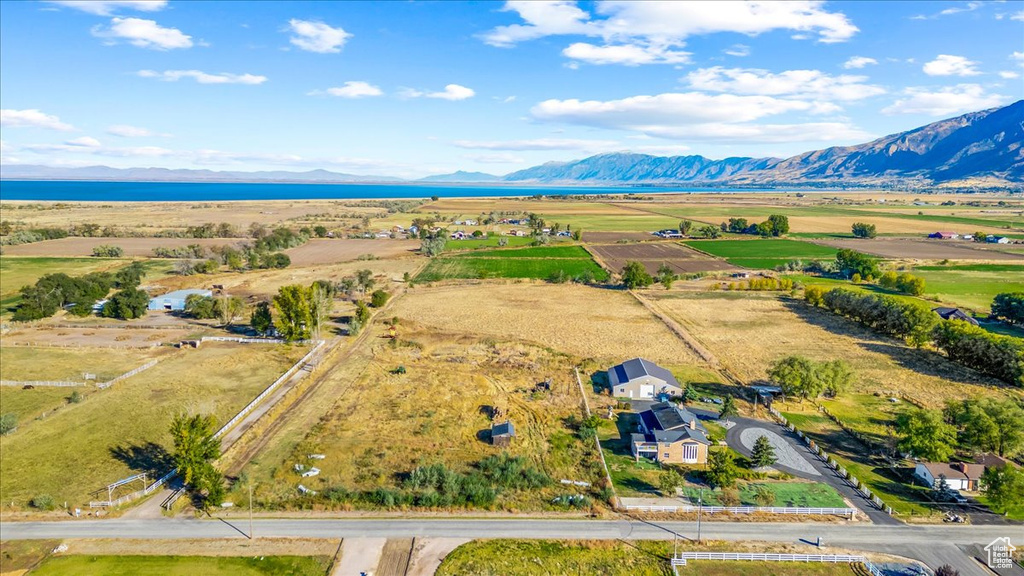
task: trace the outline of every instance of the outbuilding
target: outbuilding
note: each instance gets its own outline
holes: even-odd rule
[[[148,307],[149,310],[181,311],[185,309],[185,302],[189,295],[199,295],[205,297],[212,297],[214,293],[210,290],[198,289],[185,289],[175,291],[159,296],[151,298]]]
[[[512,440],[515,436],[515,430],[513,424],[509,421],[506,422],[492,425],[491,432],[491,442],[493,446],[506,447],[510,445]]]
[[[657,395],[678,396],[683,394],[683,389],[672,373],[650,361],[642,358],[635,358],[608,369],[608,378],[613,396],[617,397],[635,399],[654,399]]]

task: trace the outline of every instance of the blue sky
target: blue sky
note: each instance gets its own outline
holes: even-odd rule
[[[1008,104],[1024,96],[1024,2],[614,2],[220,2],[150,1],[0,2],[0,107],[2,111],[2,162],[67,166],[94,165],[247,170],[327,170],[417,177],[463,169],[501,174],[540,163],[624,150],[662,155],[785,156],[833,145],[855,144],[965,112]]]

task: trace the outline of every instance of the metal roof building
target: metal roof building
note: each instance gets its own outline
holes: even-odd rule
[[[151,298],[148,307],[149,310],[157,310],[180,311],[185,309],[185,302],[188,296],[195,294],[206,297],[211,297],[213,294],[211,290],[197,289],[185,289],[183,290],[178,290],[159,296]]]

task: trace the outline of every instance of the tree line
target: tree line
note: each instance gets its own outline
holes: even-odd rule
[[[745,218],[731,218],[726,222],[721,222],[720,229],[724,232],[729,232],[739,234],[745,234],[758,235],[762,237],[777,237],[787,234],[790,230],[790,226],[788,216],[779,214],[768,215],[768,219],[759,223],[751,223]]]
[[[90,316],[96,302],[106,297],[113,288],[119,289],[100,310],[104,316],[126,319],[136,318],[145,313],[149,300],[147,293],[137,289],[145,272],[145,267],[139,262],[135,262],[113,273],[95,272],[74,278],[62,272],[44,275],[32,285],[22,287],[20,291],[21,299],[12,316],[13,321],[32,321],[52,316],[60,309],[67,308],[70,314],[78,316]],[[140,310],[140,293],[144,301]]]

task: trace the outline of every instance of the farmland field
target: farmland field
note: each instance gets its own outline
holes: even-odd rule
[[[486,238],[470,238],[462,240],[450,240],[446,243],[445,252],[452,252],[464,250],[474,250],[484,248],[498,248],[500,240],[504,239],[507,243],[507,247],[516,247],[528,245],[535,241],[532,237],[524,236],[506,236],[492,235]]]
[[[590,245],[589,249],[608,266],[615,271],[621,271],[628,261],[640,261],[647,271],[653,274],[665,263],[679,274],[714,271],[731,270],[736,268],[726,262],[712,258],[677,243],[652,242],[639,244],[622,244]]]
[[[993,298],[999,293],[1010,292],[1024,292],[1024,265],[992,265],[979,264],[963,266],[930,266],[914,268],[913,274],[924,278],[926,282],[926,295],[935,297],[944,302],[950,302],[986,314],[990,309]]]
[[[443,256],[432,259],[428,265],[417,277],[417,282],[431,282],[446,279],[469,278],[516,278],[545,279],[560,273],[571,278],[588,272],[596,280],[600,281],[607,278],[607,273],[595,263],[583,249],[577,246],[551,246],[529,248],[460,253],[456,255]]]
[[[686,245],[722,258],[733,264],[750,268],[771,268],[795,260],[826,260],[833,259],[837,251],[833,248],[796,240],[780,239],[751,239],[749,240],[694,240],[685,242]]]
[[[173,415],[182,411],[212,413],[222,424],[279,376],[305,352],[301,347],[213,344],[207,343],[201,349],[176,352],[152,368],[103,390],[88,394],[81,404],[70,404],[44,419],[20,422],[18,431],[0,439],[4,457],[0,463],[0,498],[23,508],[31,497],[46,494],[58,501],[80,506],[90,500],[90,493],[115,480],[143,471],[153,475],[169,469],[167,450],[170,444],[168,428]]]
[[[208,249],[218,246],[237,246],[247,240],[243,238],[166,238],[69,237],[4,247],[4,255],[20,256],[70,257],[91,256],[94,248],[103,245],[122,247],[125,258],[140,257],[152,257],[154,248],[177,248],[195,244]]]
[[[915,239],[901,239],[878,238],[869,240],[863,239],[829,239],[816,241],[820,244],[838,248],[847,248],[874,255],[890,258],[937,260],[945,259],[956,260],[977,260],[1024,261],[1024,254],[1015,254],[1001,251],[993,245],[977,245],[971,242]]]
[[[104,382],[135,368],[158,356],[165,356],[166,350],[122,350],[115,353],[102,349],[5,347],[0,347],[0,380],[42,380],[83,381],[83,372],[94,373],[97,382]]]
[[[640,354],[671,369],[680,366],[703,366],[702,362],[680,343],[662,323],[626,292],[575,285],[543,284],[484,284],[470,286],[418,287],[408,292],[397,302],[393,313],[441,329],[457,329],[464,334],[534,343],[561,352],[602,362],[610,366]]]
[[[607,232],[585,231],[581,234],[584,242],[597,244],[606,243],[612,243],[620,241],[649,241],[658,240],[658,238],[649,232]]]
[[[124,576],[140,574],[157,574],[171,576],[189,576],[200,574],[207,576],[273,576],[285,574],[296,576],[324,576],[330,563],[330,558],[324,557],[289,556],[220,557],[198,556],[108,556],[70,555],[49,558],[31,573],[43,576]]]
[[[403,255],[411,255],[413,250],[419,249],[419,240],[367,239],[329,239],[320,238],[312,239],[300,246],[284,251],[291,258],[292,266],[298,267],[305,266],[342,263],[356,260],[360,257],[371,256],[375,258],[386,258]]]

